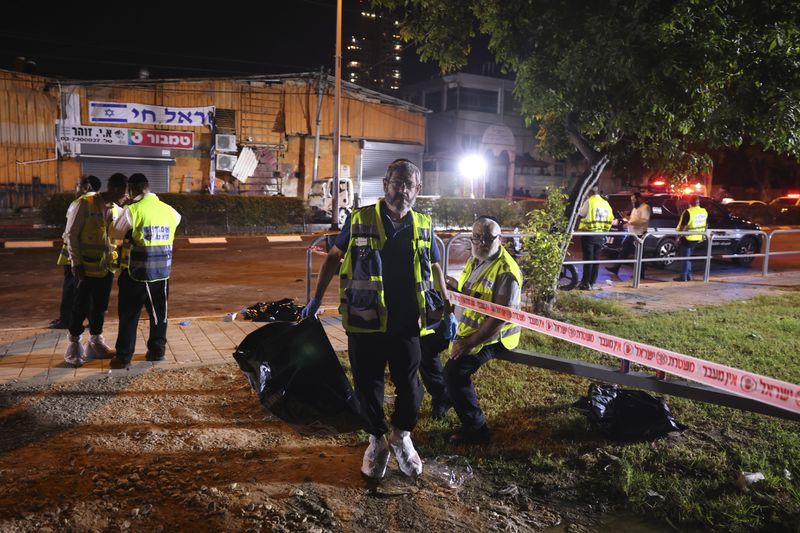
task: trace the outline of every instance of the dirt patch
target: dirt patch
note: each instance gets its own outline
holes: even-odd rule
[[[364,443],[358,435],[325,438],[300,436],[283,423],[265,414],[235,365],[151,372],[128,378],[101,377],[40,388],[23,382],[0,386],[0,531],[160,531],[192,529],[223,531],[536,531],[567,522],[589,527],[594,519],[590,510],[566,507],[546,500],[529,489],[479,475],[455,490],[428,470],[418,481],[402,477],[393,463],[386,479],[379,483],[364,481],[359,472]]]

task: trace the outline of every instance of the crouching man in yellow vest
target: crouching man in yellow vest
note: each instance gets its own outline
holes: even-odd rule
[[[521,327],[471,310],[458,308],[456,314],[458,321],[456,336],[450,347],[450,358],[444,368],[446,389],[461,423],[461,428],[449,438],[452,444],[487,442],[489,438],[489,431],[485,417],[479,405],[477,396],[471,377],[480,367],[498,354],[516,348],[519,343]],[[458,284],[459,292],[487,301],[514,308],[519,308],[522,279],[520,267],[500,243],[501,228],[495,220],[483,216],[473,224],[471,241],[472,255],[461,274]]]
[[[65,233],[66,246],[76,287],[69,327],[69,342],[64,357],[67,363],[79,366],[88,358],[104,359],[112,357],[112,352],[102,337],[105,313],[107,309],[116,266],[116,247],[109,235],[109,228],[120,213],[117,204],[127,193],[127,177],[117,172],[109,178],[107,191],[89,196],[82,196],[75,208],[70,210]],[[81,336],[84,330],[83,321],[88,318],[90,338],[86,348],[81,343]]]
[[[411,432],[416,425],[423,393],[418,374],[421,357],[420,336],[431,333],[428,325],[445,313],[444,321],[450,323],[455,318],[447,311],[449,306],[435,289],[444,287],[444,277],[439,265],[439,253],[436,247],[431,217],[411,210],[422,185],[419,168],[408,160],[399,159],[389,165],[383,181],[385,196],[376,204],[355,210],[346,222],[321,268],[314,296],[302,311],[304,317],[316,314],[327,287],[340,265],[340,310],[347,335],[355,391],[369,438],[369,445],[364,453],[361,472],[369,478],[382,478],[386,472],[390,451],[395,454],[401,472],[408,476],[419,476],[422,471],[422,462],[412,443]],[[384,418],[384,375],[387,364],[396,392],[391,432],[387,440],[388,427]]]
[[[148,179],[143,174],[137,173],[130,176],[129,186],[132,203],[125,207],[113,228],[112,237],[126,240],[121,253],[121,272],[118,283],[119,289],[119,329],[116,345],[117,355],[110,363],[111,368],[120,369],[129,368],[135,350],[136,334],[142,306],[146,308],[150,321],[146,358],[149,362],[165,360],[169,282],[171,270],[175,232],[181,218],[180,214],[150,191]]]

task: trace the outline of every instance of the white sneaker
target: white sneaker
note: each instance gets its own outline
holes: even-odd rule
[[[116,353],[110,347],[106,345],[102,334],[100,335],[91,335],[86,348],[86,354],[89,359],[110,359]]]
[[[386,437],[382,435],[378,437],[370,434],[369,439],[370,443],[364,454],[362,464],[361,471],[366,477],[379,479],[384,477],[387,467],[389,459],[389,449]]]
[[[413,445],[409,431],[400,431],[393,429],[388,440],[389,446],[394,454],[401,472],[406,475],[415,477],[421,475],[423,468],[423,463]]]
[[[74,366],[80,366],[85,362],[86,356],[85,348],[81,343],[81,337],[77,336],[69,335],[69,342],[64,357],[65,362]]]

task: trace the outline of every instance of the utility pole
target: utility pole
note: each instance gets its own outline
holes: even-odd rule
[[[316,181],[318,178],[319,164],[319,149],[320,137],[321,115],[321,111],[323,99],[323,82],[325,75],[323,66],[322,68],[321,66],[319,79],[317,85],[317,97],[318,95],[317,106],[314,151],[314,156],[312,176],[312,181]]]
[[[340,163],[340,135],[341,113],[341,76],[342,44],[341,40],[342,26],[342,0],[337,0],[336,41],[335,66],[334,120],[333,145],[333,156],[332,205],[331,214],[332,218],[331,225],[331,230],[339,230],[339,185]]]

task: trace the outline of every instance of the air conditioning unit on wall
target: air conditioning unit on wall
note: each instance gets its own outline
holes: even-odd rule
[[[238,158],[234,155],[222,154],[216,154],[216,170],[220,171],[224,171],[231,172],[234,168],[236,164]]]
[[[222,134],[216,134],[215,140],[216,150],[220,152],[237,152],[236,139],[236,135]]]

